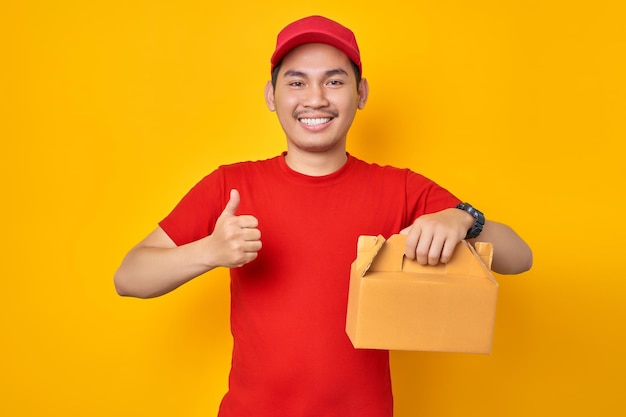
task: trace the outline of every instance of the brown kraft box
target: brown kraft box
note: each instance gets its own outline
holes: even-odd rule
[[[381,236],[359,236],[356,261],[352,262],[346,325],[346,331],[355,348],[473,353],[491,354],[495,319],[498,284],[490,271],[493,249],[491,243],[477,242],[475,248],[466,241],[461,241],[456,247],[452,258],[447,264],[423,265],[404,256],[406,236],[397,234],[386,240]]]

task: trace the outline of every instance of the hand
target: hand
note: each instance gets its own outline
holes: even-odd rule
[[[400,234],[408,235],[406,242],[406,256],[410,259],[415,259],[422,265],[430,264],[447,263],[451,258],[457,244],[464,239],[474,220],[472,216],[466,212],[455,208],[450,208],[435,213],[423,215],[417,218],[412,225],[402,230]]]
[[[254,260],[258,256],[258,252],[262,247],[260,230],[258,228],[258,221],[254,216],[248,215],[235,215],[240,202],[240,196],[238,190],[234,189],[230,193],[230,198],[222,213],[217,219],[213,233],[207,237],[208,253],[212,260],[208,262],[213,267],[218,266],[222,266],[230,268],[242,266]]]

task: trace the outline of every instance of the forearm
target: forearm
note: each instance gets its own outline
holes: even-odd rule
[[[198,276],[220,266],[231,268],[239,267],[254,260],[262,246],[260,232],[257,228],[259,222],[252,216],[246,215],[238,216],[234,215],[239,201],[239,193],[233,190],[228,204],[216,223],[212,234],[188,244],[177,246],[162,228],[158,227],[127,254],[114,277],[115,286],[119,295],[147,298],[159,296],[169,292]]]
[[[183,246],[161,247],[142,245],[135,247],[127,254],[115,275],[114,280],[117,292],[121,295],[142,298],[156,297],[167,293],[213,268],[204,262],[203,250],[200,240]]]
[[[492,243],[494,249],[492,267],[492,271],[502,274],[516,274],[524,272],[530,269],[533,261],[532,252],[530,248],[522,238],[512,229],[508,226],[504,224],[492,221],[486,221],[482,232],[478,238],[471,241],[482,241]]]

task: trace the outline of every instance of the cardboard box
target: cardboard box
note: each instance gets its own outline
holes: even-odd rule
[[[487,354],[491,352],[495,319],[498,284],[490,271],[493,249],[490,243],[476,242],[476,249],[464,240],[459,243],[450,262],[433,266],[421,264],[404,256],[406,235],[393,235],[387,241],[381,236],[360,236],[358,243],[357,259],[352,262],[346,328],[349,337],[356,348],[477,353]]]

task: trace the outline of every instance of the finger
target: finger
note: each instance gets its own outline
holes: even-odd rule
[[[243,252],[248,253],[255,253],[261,250],[262,246],[262,242],[259,240],[253,240],[245,242],[245,243],[242,247]]]
[[[450,261],[452,257],[457,244],[459,243],[459,241],[448,239],[445,243],[441,252],[441,257],[440,261],[443,263],[446,263]]]
[[[233,267],[240,267],[245,265],[251,262],[257,258],[259,254],[255,251],[256,252],[248,252],[243,256],[241,260],[233,265]]]
[[[420,264],[425,265],[429,263],[429,256],[432,243],[433,239],[433,235],[423,230],[418,240],[415,253],[416,259]]]
[[[246,228],[241,230],[241,238],[242,240],[247,242],[254,241],[260,241],[261,237],[261,233],[259,229],[253,228]]]
[[[258,256],[258,252],[262,249],[262,244],[260,240],[255,241],[247,241],[243,243],[240,247],[239,251],[239,255],[235,261],[232,264],[233,267],[240,267],[255,260]]]
[[[409,226],[405,228],[400,231],[399,234],[404,235],[408,235],[410,231],[412,226]]]
[[[237,217],[237,225],[242,228],[246,228],[253,229],[258,227],[258,221],[254,216],[250,215],[242,215]]]
[[[410,227],[403,230],[407,230],[408,235],[406,240],[405,249],[405,254],[408,259],[416,259],[416,251],[418,242],[420,238],[421,230],[419,227]],[[409,234],[407,229],[411,229]]]
[[[443,262],[441,258],[442,258],[442,251],[444,247],[445,242],[445,238],[437,238],[436,236],[432,239],[428,253],[428,265],[437,265],[440,261]]]
[[[222,213],[222,215],[232,215],[232,216],[236,215],[236,212],[240,202],[240,197],[239,193],[236,189],[232,189],[230,192],[229,200],[224,209]]]

